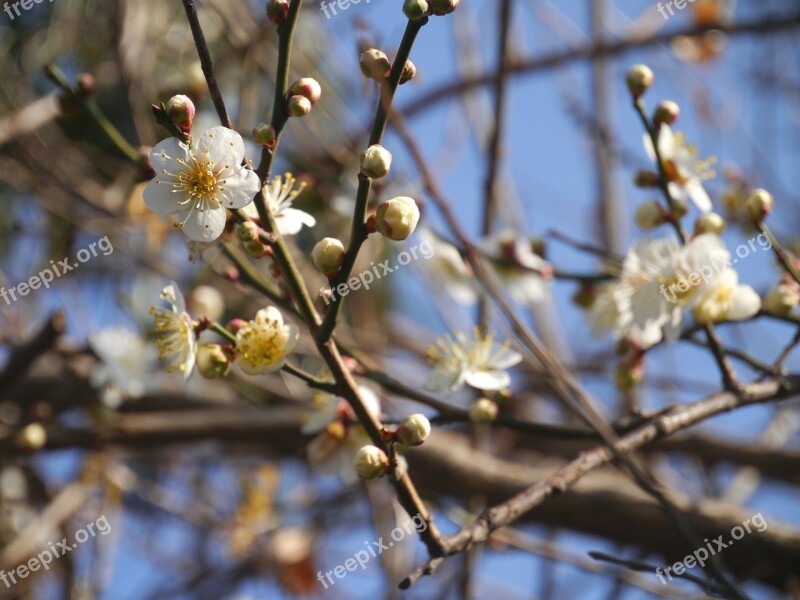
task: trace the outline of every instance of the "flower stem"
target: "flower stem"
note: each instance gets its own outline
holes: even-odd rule
[[[785,250],[766,224],[762,221],[754,221],[755,225],[758,229],[769,241],[772,249],[785,269],[800,286],[800,274],[792,258],[786,250]]]

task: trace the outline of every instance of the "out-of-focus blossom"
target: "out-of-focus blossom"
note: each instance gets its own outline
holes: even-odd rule
[[[100,360],[93,368],[91,375],[91,385],[101,391],[101,399],[109,408],[117,408],[127,397],[132,399],[140,397],[150,389],[156,360],[156,349],[137,332],[124,326],[115,326],[98,331],[89,337],[89,345]]]
[[[167,372],[171,373],[177,368],[183,375],[185,379],[189,379],[195,363],[196,339],[194,331],[194,322],[186,311],[185,301],[177,285],[173,282],[162,290],[161,296],[170,303],[171,309],[151,307],[150,312],[154,319],[155,323],[156,343],[158,347],[158,358],[167,361]]]

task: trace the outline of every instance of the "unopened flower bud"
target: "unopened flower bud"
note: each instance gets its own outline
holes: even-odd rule
[[[252,131],[253,139],[259,144],[268,148],[274,147],[277,139],[277,135],[275,130],[270,124],[264,123],[259,123]]]
[[[634,177],[634,185],[641,188],[654,188],[660,186],[660,179],[658,173],[648,170],[638,170]]]
[[[406,17],[411,20],[416,20],[420,19],[426,15],[429,9],[429,6],[427,0],[405,0],[403,7],[403,11]]]
[[[429,4],[433,13],[437,15],[442,15],[451,13],[456,10],[459,4],[460,0],[430,0]]]
[[[417,70],[415,65],[411,60],[407,60],[404,66],[399,82],[400,86],[415,78]]]
[[[320,84],[313,78],[306,77],[297,80],[289,87],[289,95],[299,95],[307,98],[311,102],[312,106],[317,104],[320,101],[322,92]]]
[[[480,398],[472,404],[469,410],[469,417],[471,421],[476,424],[488,424],[494,422],[498,415],[499,411],[498,405],[493,401],[486,398]]]
[[[391,153],[378,143],[371,146],[361,153],[360,158],[360,170],[362,174],[373,179],[381,178],[387,175],[391,169],[392,157]]]
[[[746,207],[750,216],[754,221],[759,222],[773,210],[774,202],[773,196],[767,191],[759,188],[754,190],[746,200]]]
[[[724,218],[720,215],[711,211],[701,216],[696,220],[694,228],[694,235],[700,235],[706,233],[713,233],[719,235],[725,230],[726,226]]]
[[[196,365],[199,373],[206,379],[216,379],[227,376],[231,368],[230,358],[221,345],[212,343],[207,343],[198,346],[196,353]]]
[[[670,100],[666,100],[659,103],[654,112],[653,119],[653,123],[656,128],[659,128],[662,124],[671,125],[680,117],[680,106],[675,102]]]
[[[375,48],[369,48],[360,55],[359,63],[361,70],[365,77],[378,81],[382,81],[389,76],[391,69],[391,63],[385,53]]]
[[[617,367],[615,371],[615,384],[620,391],[630,391],[644,379],[644,360],[643,355],[637,353],[628,358],[622,360]]]
[[[795,282],[791,283],[783,282],[770,289],[764,300],[763,306],[765,310],[776,315],[785,316],[792,312],[800,303],[800,289]]]
[[[228,323],[227,328],[231,333],[235,334],[243,327],[248,324],[244,319],[238,318],[234,318]]]
[[[77,79],[77,92],[81,97],[86,98],[94,96],[96,89],[96,81],[93,75],[89,73],[81,73]]]
[[[374,222],[375,230],[392,240],[399,241],[405,240],[413,233],[420,218],[419,209],[415,201],[409,197],[400,196],[382,203],[377,209]]]
[[[651,200],[643,203],[638,206],[635,212],[635,223],[643,230],[651,230],[665,223],[667,219],[665,210],[657,200]]]
[[[283,24],[287,18],[290,6],[289,0],[268,0],[266,7],[266,13],[269,21],[277,25]]]
[[[223,316],[225,309],[225,303],[222,294],[214,287],[207,285],[200,285],[192,290],[188,300],[191,313],[199,316],[203,316],[212,321],[216,321]]]
[[[287,106],[287,111],[291,117],[301,117],[306,115],[312,110],[312,104],[310,100],[304,96],[298,95],[294,95],[289,98]]]
[[[396,434],[399,441],[410,446],[417,446],[423,444],[430,434],[431,430],[431,426],[429,420],[423,415],[419,413],[415,413],[403,420],[398,427]]]
[[[184,95],[176,95],[169,99],[166,105],[168,115],[173,124],[180,130],[185,133],[190,132],[192,127],[194,117],[196,112],[194,104],[190,98]]]
[[[35,422],[29,424],[14,435],[14,443],[17,448],[34,451],[39,450],[45,446],[47,441],[47,434],[45,428],[40,424]]]
[[[252,221],[246,221],[241,223],[237,229],[236,233],[239,240],[244,243],[256,241],[259,239],[259,227]]]
[[[264,256],[268,253],[268,247],[256,239],[248,242],[244,244],[245,251],[253,258],[260,258]]]
[[[626,83],[629,90],[634,99],[638,99],[647,91],[654,81],[654,75],[651,69],[645,65],[638,64],[631,67],[626,76]]]
[[[339,239],[327,237],[319,241],[313,248],[311,253],[312,261],[319,271],[329,277],[336,274],[340,269],[345,253],[343,244]]]
[[[388,457],[384,451],[377,447],[372,445],[367,445],[360,448],[357,452],[354,465],[357,475],[363,479],[374,479],[385,475],[389,467],[389,461]]]

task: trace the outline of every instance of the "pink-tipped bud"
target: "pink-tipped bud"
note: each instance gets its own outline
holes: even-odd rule
[[[653,121],[655,127],[659,128],[662,124],[671,125],[677,121],[680,115],[680,106],[675,102],[670,100],[666,100],[659,103],[654,112]]]
[[[430,0],[430,6],[433,13],[437,15],[443,15],[451,13],[456,10],[459,4],[460,0]]]
[[[320,101],[322,92],[320,84],[313,78],[306,77],[297,80],[289,87],[289,95],[299,95],[307,98],[311,102],[312,106],[317,104]]]
[[[774,205],[774,201],[773,197],[768,191],[759,188],[754,190],[746,200],[746,209],[753,220],[760,223],[768,214],[772,212]]]
[[[310,100],[304,96],[298,95],[294,95],[289,98],[287,105],[287,111],[291,117],[302,117],[308,114],[312,108],[312,104]]]
[[[413,233],[420,218],[420,212],[416,203],[412,198],[400,196],[384,202],[377,209],[374,222],[374,229],[386,237],[395,241],[401,241],[406,239]]]
[[[288,16],[290,5],[289,0],[268,0],[266,7],[266,13],[269,21],[277,25],[283,24]]]
[[[273,126],[266,123],[260,123],[253,128],[252,133],[253,139],[259,144],[270,149],[275,146],[277,139],[277,135]]]
[[[190,133],[196,112],[195,105],[189,97],[184,95],[176,95],[169,99],[166,105],[168,115],[172,123],[181,131],[185,133]]]
[[[243,326],[247,325],[247,321],[240,318],[234,318],[229,322],[227,328],[232,332],[230,333],[236,334]]]
[[[416,67],[411,60],[407,60],[404,66],[399,82],[400,86],[415,78],[417,71]]]

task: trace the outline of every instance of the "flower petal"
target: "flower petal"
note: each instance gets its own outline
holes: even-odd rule
[[[186,210],[178,214],[179,222],[184,223],[182,229],[189,239],[202,242],[209,242],[218,238],[224,230],[227,217],[226,212],[224,208],[219,207],[215,209],[197,210]]]
[[[175,162],[178,158],[185,162],[187,158],[189,150],[188,146],[180,142],[175,137],[170,137],[160,142],[153,147],[150,153],[150,159],[151,165],[157,176],[162,175],[164,171],[172,173],[181,167],[180,163]]]
[[[279,214],[275,215],[275,220],[279,233],[284,236],[297,234],[301,229],[303,225],[313,227],[316,223],[315,218],[306,212],[297,209],[287,208],[282,210]]]
[[[731,308],[727,316],[728,319],[736,321],[745,320],[755,315],[761,308],[761,301],[759,296],[752,287],[745,285],[740,285],[734,290]]]
[[[260,181],[258,176],[254,171],[240,167],[230,170],[221,188],[220,200],[227,209],[235,209],[242,208],[252,203],[255,196],[260,189]]]
[[[156,177],[147,184],[143,191],[143,198],[148,208],[160,216],[165,217],[180,211],[183,207],[177,203],[185,199],[187,195],[175,191],[170,182]]]
[[[707,213],[711,212],[713,208],[711,200],[699,179],[690,179],[684,186],[687,194],[695,204],[703,213]]]
[[[489,371],[478,371],[467,375],[465,380],[468,385],[477,389],[484,390],[499,390],[507,388],[511,382],[510,375],[504,371],[493,370]]]
[[[217,126],[206,131],[199,137],[192,151],[193,156],[204,155],[213,163],[220,168],[231,168],[242,163],[245,153],[244,139],[236,132],[223,126]]]

